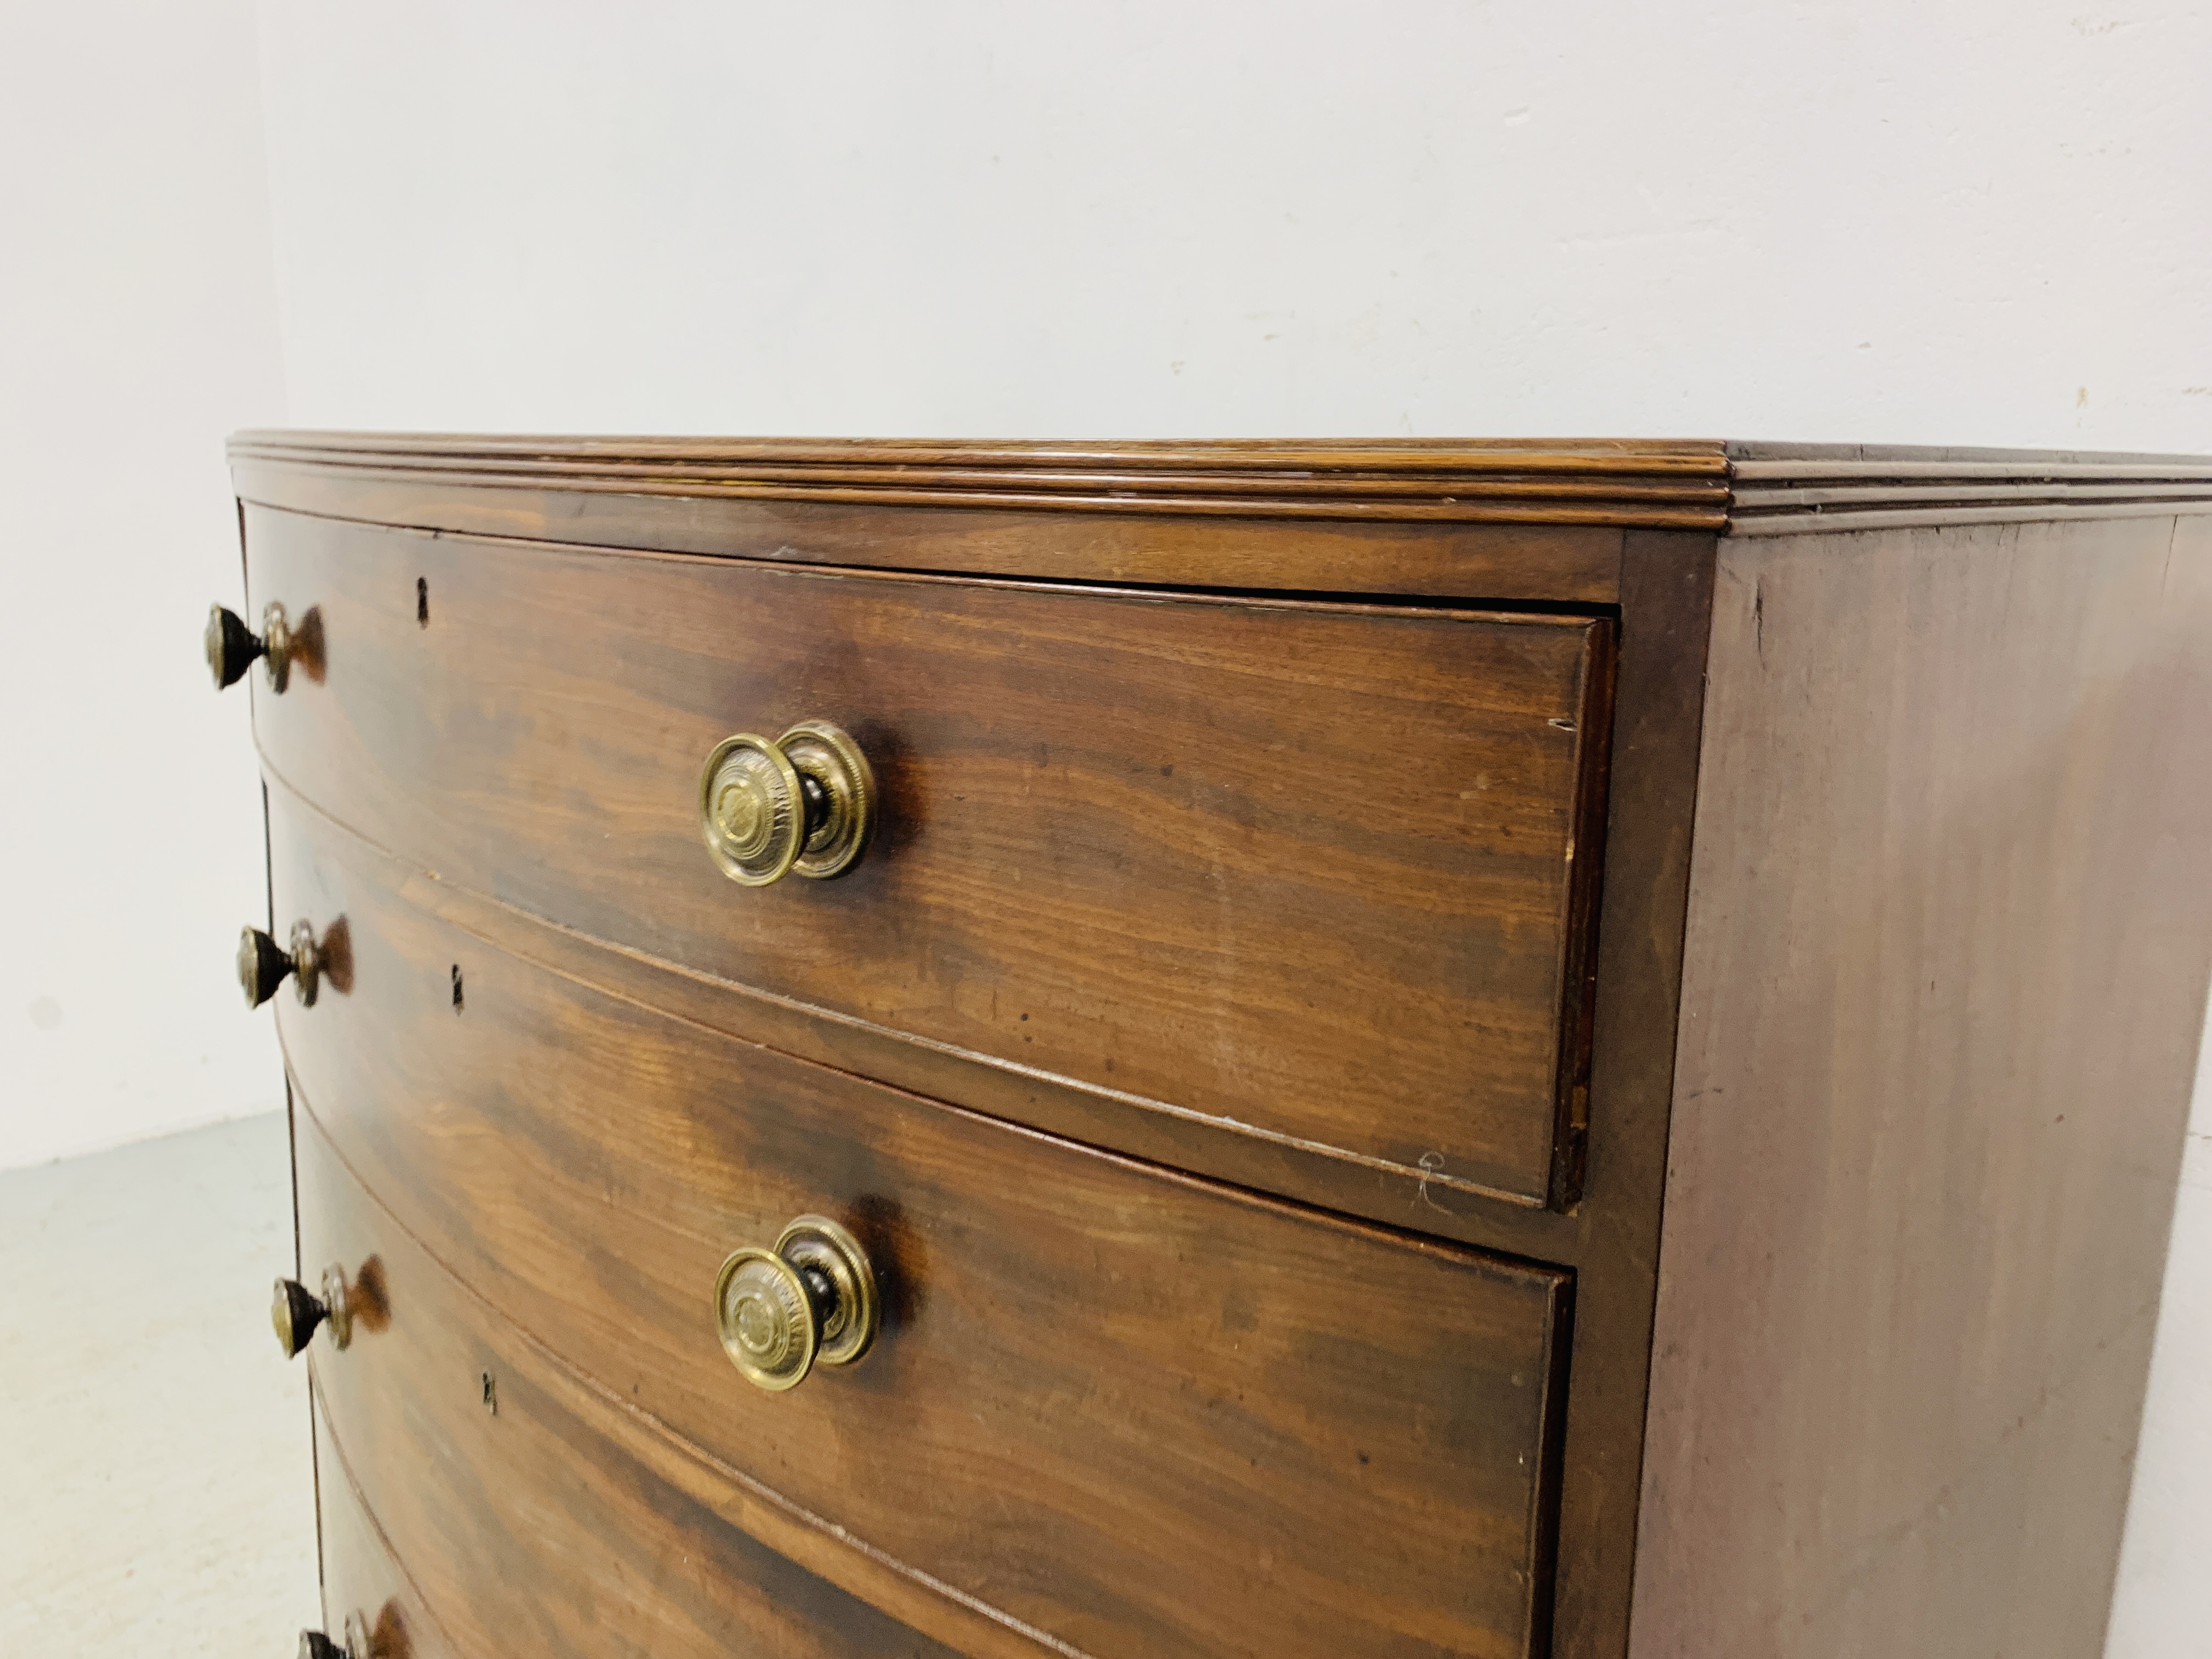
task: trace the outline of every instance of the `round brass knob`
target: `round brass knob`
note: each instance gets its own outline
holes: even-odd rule
[[[211,606],[204,635],[204,652],[217,690],[227,688],[243,677],[256,659],[265,659],[271,690],[280,693],[285,690],[296,641],[283,606],[273,602],[264,609],[262,632],[257,636],[238,615],[219,603]]]
[[[805,720],[773,739],[743,732],[722,740],[709,755],[701,772],[698,809],[703,838],[714,861],[729,878],[745,886],[765,886],[793,872],[817,880],[839,875],[858,861],[873,830],[877,797],[872,768],[849,735],[827,722]]]
[[[257,1008],[270,1000],[286,976],[294,976],[295,992],[302,1006],[314,1006],[323,968],[322,954],[309,922],[302,919],[293,927],[289,951],[262,929],[250,926],[242,930],[238,948],[237,967],[240,981],[249,1008]]]
[[[797,1387],[817,1363],[842,1365],[857,1361],[872,1343],[880,1317],[874,1273],[860,1243],[846,1229],[824,1217],[801,1216],[785,1229],[772,1249],[744,1247],[731,1254],[720,1268],[714,1291],[718,1332],[726,1356],[747,1380],[770,1392]]]
[[[323,1295],[319,1298],[298,1281],[282,1277],[276,1280],[270,1316],[281,1347],[287,1358],[295,1357],[307,1346],[318,1327],[328,1323],[333,1346],[343,1351],[350,1342],[351,1319],[345,1277],[342,1268],[334,1266],[325,1270],[322,1284]]]
[[[298,1659],[373,1659],[375,1645],[362,1615],[357,1612],[348,1614],[343,1629],[344,1640],[341,1644],[320,1631],[305,1630],[301,1631]]]

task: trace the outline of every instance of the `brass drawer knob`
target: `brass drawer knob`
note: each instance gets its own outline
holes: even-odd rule
[[[225,689],[243,677],[256,659],[264,659],[271,690],[281,694],[286,688],[297,641],[283,605],[273,602],[264,608],[261,633],[257,636],[237,614],[218,603],[210,608],[204,639],[207,660],[217,690]]]
[[[785,1229],[772,1249],[746,1247],[732,1253],[719,1270],[714,1293],[718,1334],[726,1355],[747,1380],[769,1391],[785,1391],[802,1382],[815,1364],[850,1364],[865,1354],[878,1330],[879,1304],[874,1273],[860,1243],[846,1229],[824,1217],[801,1216]]]
[[[294,1358],[307,1346],[319,1326],[328,1323],[333,1346],[342,1350],[349,1345],[351,1333],[351,1317],[344,1273],[335,1265],[326,1270],[322,1281],[322,1296],[319,1298],[298,1281],[283,1277],[276,1279],[270,1316],[284,1357]]]
[[[309,923],[303,919],[294,925],[289,951],[262,929],[249,926],[241,931],[237,959],[239,979],[249,1008],[258,1008],[271,998],[285,977],[294,976],[296,994],[302,1006],[312,1006],[315,1002],[324,965],[323,954]]]
[[[774,741],[752,733],[738,733],[723,740],[708,756],[700,776],[698,810],[703,838],[716,864],[730,879],[747,886],[769,885],[793,871],[816,880],[840,875],[859,860],[875,824],[876,793],[872,769],[849,735],[827,722],[805,721],[790,727]]]
[[[301,1630],[298,1659],[375,1659],[376,1644],[362,1613],[349,1613],[343,1629],[344,1642],[335,1641],[320,1631]]]

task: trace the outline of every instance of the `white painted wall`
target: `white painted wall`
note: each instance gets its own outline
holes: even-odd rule
[[[2212,449],[2212,15],[2203,3],[2121,6],[2118,0],[1724,0],[1544,3],[1540,0],[850,1],[835,7],[670,0],[615,9],[580,0],[392,0],[370,8],[269,0],[264,9],[288,374],[295,420],[429,428],[1000,435],[1612,433]]]
[[[1087,436],[1608,433],[2212,450],[2212,7],[1881,0],[1546,5],[1526,0],[1022,4],[410,0],[361,8],[262,0],[258,27],[272,216],[263,210],[245,6],[0,2],[6,258],[0,260],[0,536],[20,618],[5,674],[8,886],[0,913],[0,1166],[258,1104],[274,1092],[265,1024],[237,1013],[228,948],[259,897],[242,709],[206,694],[194,650],[205,598],[237,592],[218,436],[252,420],[466,429]],[[2203,1379],[2212,1370],[2212,1107],[2199,1100],[2112,1659],[2180,1659],[2212,1650],[2212,1455]],[[268,245],[273,217],[285,396],[279,398]]]
[[[252,6],[246,0],[171,6],[156,0],[0,0],[0,562],[9,621],[0,677],[0,1169],[85,1151],[276,1104],[283,1080],[266,1023],[244,1012],[231,963],[239,927],[266,912],[257,779],[241,702],[214,697],[200,654],[199,635],[210,599],[237,600],[241,575],[222,439],[235,423],[283,417]]]

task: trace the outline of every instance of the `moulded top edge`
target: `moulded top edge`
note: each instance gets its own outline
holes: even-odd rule
[[[2112,513],[2212,501],[2212,457],[1975,448],[1643,439],[1316,439],[1104,441],[817,438],[618,437],[305,431],[240,431],[228,443],[233,463],[259,477],[290,473],[475,491],[714,497],[867,505],[1349,520],[1727,531],[1775,533],[1779,516],[1821,530],[1875,510],[1936,524],[1959,518],[2100,511],[2084,486]],[[2147,486],[2130,506],[2130,484]]]

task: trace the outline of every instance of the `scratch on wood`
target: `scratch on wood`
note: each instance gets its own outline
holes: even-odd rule
[[[1423,1152],[1417,1163],[1421,1173],[1419,1182],[1418,1195],[1419,1201],[1442,1212],[1444,1207],[1429,1197],[1429,1176],[1441,1173],[1443,1163],[1442,1154],[1434,1152]]]

